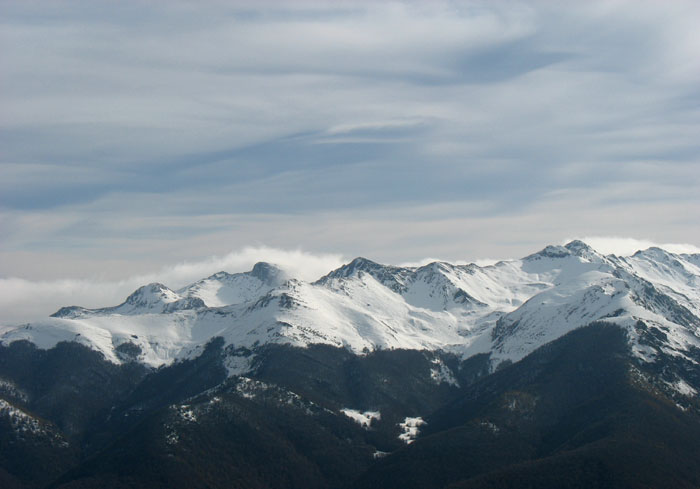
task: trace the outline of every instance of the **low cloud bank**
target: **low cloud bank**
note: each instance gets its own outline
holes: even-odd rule
[[[614,254],[620,256],[628,256],[633,254],[637,251],[647,249],[651,247],[658,247],[670,252],[679,254],[690,253],[700,253],[700,248],[692,244],[680,243],[659,243],[651,240],[622,237],[591,236],[579,238],[600,253],[605,254]]]
[[[250,270],[256,262],[265,261],[278,265],[292,276],[304,280],[314,280],[345,262],[340,254],[318,254],[297,250],[285,250],[267,247],[247,247],[222,256],[214,256],[201,261],[183,262],[170,267],[166,267],[157,273],[133,276],[119,281],[111,281],[92,279],[69,279],[34,281],[21,278],[0,278],[0,330],[24,322],[45,318],[63,306],[76,305],[93,308],[117,305],[138,287],[151,282],[160,282],[171,288],[176,289],[222,270],[232,273]]]
[[[177,289],[195,281],[222,270],[232,273],[250,270],[256,262],[265,261],[275,264],[288,272],[290,276],[311,282],[350,260],[339,254],[312,253],[300,250],[288,250],[264,247],[247,247],[222,256],[213,256],[204,260],[179,263],[152,274],[132,276],[122,280],[68,279],[36,281],[12,277],[0,279],[0,331],[21,323],[44,318],[63,306],[76,305],[93,308],[119,304],[138,287],[151,282],[160,282],[173,289]],[[619,237],[592,236],[579,238],[603,254],[630,255],[639,250],[655,246],[674,253],[700,253],[700,248],[692,244],[674,243],[658,243],[651,240]],[[435,257],[399,264],[403,266],[418,266],[440,260]],[[497,260],[484,259],[473,261],[480,266],[490,265]],[[454,264],[465,264],[468,262],[459,261]]]

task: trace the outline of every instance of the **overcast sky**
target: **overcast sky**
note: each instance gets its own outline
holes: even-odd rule
[[[700,1],[515,2],[266,2],[0,1],[0,285],[71,279],[121,281],[164,273],[178,263],[228,263],[223,258],[281,253],[294,249],[324,265],[361,255],[388,263],[416,262],[430,256],[453,261],[522,256],[567,238],[593,236],[635,238],[654,243],[700,243]]]

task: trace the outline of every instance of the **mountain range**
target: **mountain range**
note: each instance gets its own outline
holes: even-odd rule
[[[603,255],[579,240],[562,246],[549,246],[525,258],[481,266],[435,262],[419,267],[396,267],[358,258],[313,282],[300,281],[275,265],[261,262],[245,273],[220,272],[175,291],[157,282],[140,287],[117,306],[95,309],[65,306],[45,320],[19,325],[0,336],[0,486],[23,488],[46,487],[326,487],[700,487],[700,254],[674,254],[656,247],[627,256]]]

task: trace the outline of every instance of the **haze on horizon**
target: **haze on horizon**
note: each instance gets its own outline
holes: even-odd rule
[[[3,291],[19,290],[10,279],[27,284],[23,301],[42,290],[37,284],[80,283],[121,283],[170,270],[176,263],[202,263],[247,250],[302,250],[317,266],[360,255],[385,263],[419,262],[429,256],[456,262],[521,256],[572,237],[624,237],[607,243],[688,243],[691,250],[700,245],[700,34],[696,27],[700,5],[694,1],[494,2],[141,2],[23,2],[2,0],[0,79],[0,276]]]

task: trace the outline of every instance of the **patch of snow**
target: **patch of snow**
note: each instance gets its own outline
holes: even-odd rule
[[[406,417],[402,423],[398,423],[403,432],[397,437],[407,444],[413,443],[417,437],[420,431],[420,427],[427,423],[420,417]]]
[[[229,377],[236,376],[241,376],[250,372],[252,368],[252,363],[254,359],[254,355],[246,356],[240,356],[233,354],[225,356],[224,361],[224,366],[226,369]]]
[[[373,421],[375,420],[379,421],[381,418],[381,413],[378,411],[367,411],[361,412],[357,410],[346,408],[340,410],[343,414],[357,423],[365,429],[369,429]]]
[[[168,426],[167,429],[165,437],[166,441],[167,444],[171,446],[177,444],[179,440],[179,436],[177,432],[173,426]]]
[[[659,353],[652,347],[647,345],[638,344],[640,343],[636,342],[632,346],[632,351],[633,355],[646,363],[651,363],[655,361]]]
[[[188,405],[180,405],[175,408],[179,415],[182,420],[189,423],[197,421],[197,417],[192,408]]]
[[[6,379],[0,378],[0,393],[5,393],[7,396],[12,397],[21,401],[26,402],[28,401],[28,396],[25,391],[17,387],[15,383],[11,381]]]
[[[246,377],[238,377],[235,386],[235,390],[241,397],[252,400],[261,399],[266,402],[273,400],[279,404],[288,406],[302,411],[309,415],[315,415],[321,412],[331,413],[332,412],[317,405],[313,402],[303,398],[294,392],[288,390],[273,384],[268,384],[261,381]]]
[[[432,360],[433,367],[430,372],[432,380],[438,384],[445,383],[459,388],[459,384],[454,375],[452,371],[443,361],[438,358]]]
[[[20,432],[29,432],[33,434],[47,434],[47,432],[43,425],[39,420],[17,407],[2,399],[0,399],[0,416],[7,417],[15,431]]]
[[[683,395],[691,397],[697,396],[698,393],[696,389],[695,389],[683,380],[681,379],[676,382],[676,383],[671,385],[675,390]]]
[[[249,399],[255,398],[257,393],[269,390],[273,387],[261,381],[246,377],[241,376],[236,384],[236,392],[243,397]]]
[[[497,425],[492,422],[488,421],[482,421],[479,425],[486,429],[495,434],[499,433],[500,429]]]

